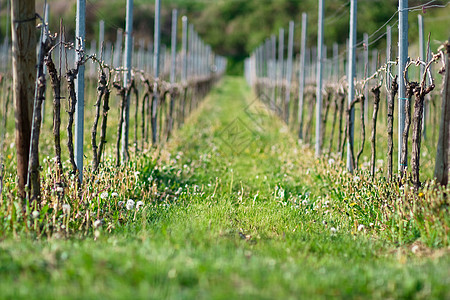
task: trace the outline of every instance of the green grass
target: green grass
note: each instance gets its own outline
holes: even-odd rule
[[[400,191],[379,179],[373,181],[363,172],[357,174],[358,178],[340,171],[339,162],[329,165],[327,161],[317,160],[309,148],[299,144],[280,121],[262,108],[241,78],[227,77],[212,93],[163,151],[147,152],[122,169],[108,169],[98,177],[109,194],[108,199],[100,199],[101,187],[85,186],[89,208],[79,208],[69,201],[73,209],[69,221],[64,213],[58,214],[54,230],[46,229],[43,223],[53,214],[48,211],[38,227],[25,216],[23,222],[31,222],[28,226],[17,225],[3,212],[14,205],[1,202],[0,227],[4,231],[0,236],[0,298],[51,299],[134,298],[141,299],[233,299],[238,298],[285,299],[289,298],[318,299],[338,298],[353,299],[441,299],[450,298],[450,262],[448,235],[449,228],[448,205],[441,190],[424,189],[421,197],[406,191]],[[102,226],[85,231],[83,223],[74,216],[75,211],[88,212],[105,221]],[[118,205],[118,201],[130,199],[146,203],[141,209],[128,211]],[[50,237],[38,234],[45,231],[54,233]],[[119,197],[111,198],[111,192],[117,192]],[[61,229],[63,221],[69,228]]]

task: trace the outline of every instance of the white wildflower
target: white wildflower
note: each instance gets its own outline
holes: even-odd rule
[[[330,207],[329,206],[330,201],[326,200],[328,201],[325,201],[322,207],[326,208]]]
[[[136,204],[136,209],[138,209],[143,206],[144,206],[144,202],[142,201],[138,201]]]
[[[108,197],[108,192],[104,191],[106,192],[102,192],[100,195],[100,198],[103,199],[107,199]]]
[[[59,186],[56,188],[57,193],[58,192],[63,192],[64,190],[64,188]]]
[[[335,227],[331,227],[330,230],[333,235],[337,232],[336,228]]]
[[[37,219],[40,215],[39,211],[33,211],[32,213],[32,217],[33,219]]]
[[[69,214],[71,209],[70,205],[68,204],[64,204],[62,205],[63,213],[65,214]]]
[[[364,229],[364,225],[362,224],[360,224],[357,229],[359,231],[363,231]]]
[[[95,220],[93,224],[94,228],[99,228],[97,227],[101,226],[102,221],[100,220]]]
[[[123,207],[124,205],[124,201],[119,201],[118,204],[119,207]]]
[[[131,199],[129,199],[126,204],[127,211],[128,210],[132,210],[134,208],[135,202]]]
[[[332,158],[331,158],[329,159],[328,160],[328,165],[333,165],[335,162],[336,161]]]
[[[372,227],[374,226],[374,223],[370,222],[372,223],[369,223],[369,226]]]
[[[358,176],[354,176],[353,180],[355,181],[353,182],[359,182],[360,181],[360,177]]]
[[[302,205],[306,206],[307,204],[308,206],[308,201],[306,199],[302,201]]]
[[[111,197],[115,197],[113,198],[118,197],[118,193],[116,192],[112,192],[111,195]]]

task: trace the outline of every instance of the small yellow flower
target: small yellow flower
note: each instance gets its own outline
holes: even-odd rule
[[[352,207],[356,205],[357,204],[354,202],[349,205]]]
[[[12,159],[12,155],[10,154],[6,157],[8,157],[8,159]]]
[[[423,192],[419,192],[418,196],[422,198],[423,196],[424,198],[424,193]]]

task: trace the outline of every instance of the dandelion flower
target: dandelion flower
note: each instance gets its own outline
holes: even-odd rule
[[[68,204],[64,204],[62,205],[63,213],[65,214],[69,214],[71,209],[70,205]]]
[[[142,201],[138,201],[136,204],[136,209],[138,209],[143,206],[144,206],[144,202]]]
[[[100,198],[103,199],[107,199],[108,197],[108,192],[104,191],[106,192],[102,192],[100,195]]]
[[[128,210],[132,210],[134,208],[135,202],[131,199],[129,199],[126,204],[127,211]]]
[[[93,224],[94,228],[98,228],[101,224],[102,223],[101,220],[96,220]]]
[[[32,217],[33,219],[37,219],[38,218],[40,214],[39,211],[33,211],[32,213]]]

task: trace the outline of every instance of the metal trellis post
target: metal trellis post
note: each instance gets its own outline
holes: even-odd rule
[[[75,87],[77,94],[77,99],[75,115],[75,151],[74,151],[76,163],[79,173],[80,183],[83,179],[83,158],[84,124],[84,80],[85,66],[81,64],[75,82]],[[76,31],[76,49],[80,50],[84,48],[85,34],[85,20],[86,4],[85,0],[77,0]],[[75,57],[75,62],[77,62],[80,58],[81,53],[76,50]]]
[[[323,48],[323,35],[324,13],[324,0],[319,0],[319,10],[318,27],[318,31],[317,52],[318,50],[317,58],[316,89],[316,121],[315,144],[315,155],[319,157],[321,153],[320,144],[321,123],[322,100],[322,74]]]

